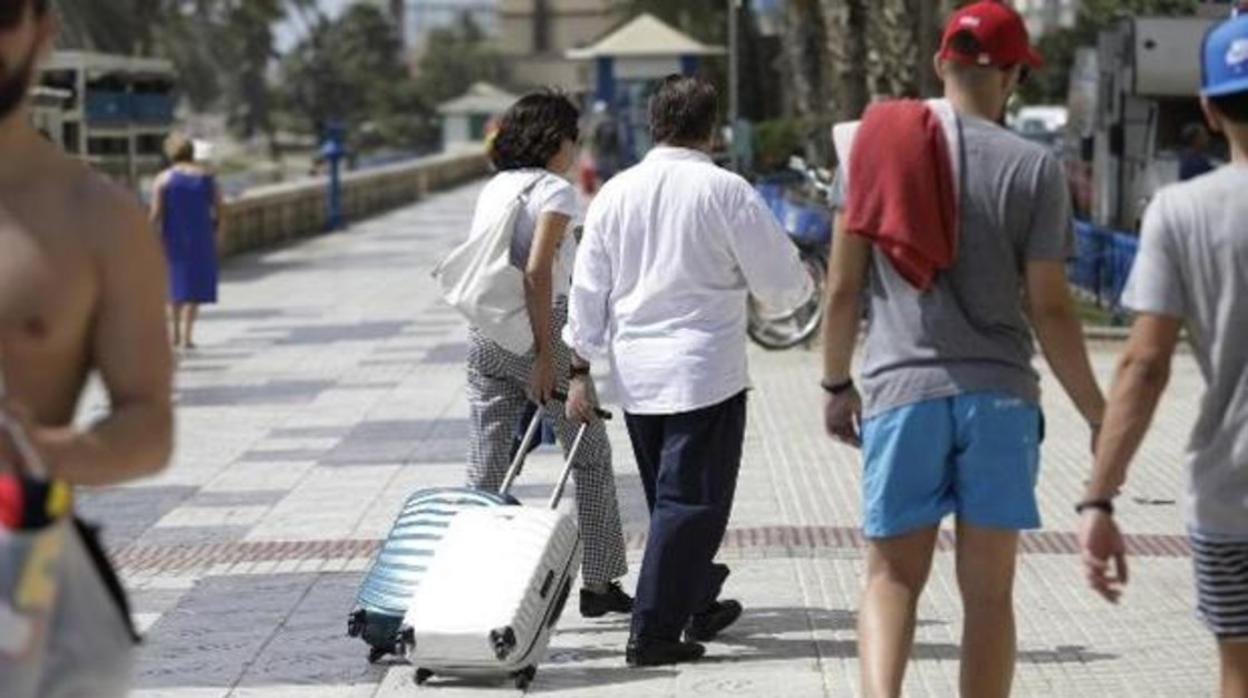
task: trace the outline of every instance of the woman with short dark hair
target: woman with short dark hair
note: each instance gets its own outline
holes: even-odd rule
[[[222,202],[221,192],[212,173],[196,162],[194,142],[183,134],[173,133],[166,139],[165,152],[171,165],[155,179],[151,205],[151,218],[154,225],[161,230],[169,273],[170,312],[173,344],[176,348],[194,349],[193,331],[199,305],[217,302],[218,272],[217,238]]]
[[[479,196],[472,226],[473,235],[496,224],[518,197],[525,201],[514,226],[510,262],[524,272],[526,305],[535,345],[526,355],[513,354],[471,327],[467,370],[471,431],[469,481],[472,486],[495,491],[501,484],[512,456],[513,436],[531,402],[549,407],[558,439],[567,452],[579,428],[556,403],[555,392],[567,389],[571,374],[588,372],[588,365],[575,356],[560,337],[566,321],[574,246],[568,235],[571,222],[579,217],[579,203],[573,186],[562,176],[576,160],[580,116],[575,106],[561,94],[545,92],[524,96],[505,113],[490,147],[490,157],[497,171]],[[584,543],[583,578],[579,609],[584,617],[631,612],[632,600],[615,581],[627,574],[627,567],[609,443],[603,423],[592,420],[582,442],[573,473],[579,526]]]

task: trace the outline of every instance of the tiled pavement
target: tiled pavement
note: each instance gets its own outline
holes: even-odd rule
[[[190,698],[399,696],[416,692],[408,666],[367,666],[362,645],[344,636],[345,619],[363,568],[403,498],[417,487],[461,484],[466,443],[462,323],[436,301],[427,271],[462,233],[477,187],[468,186],[330,237],[235,262],[224,272],[223,305],[204,314],[200,349],[182,359],[178,376],[179,446],[173,465],[162,477],[133,486],[83,494],[83,510],[105,524],[147,635],[137,679],[137,696]],[[582,621],[571,606],[531,692],[575,696],[747,695],[784,697],[857,695],[855,609],[862,567],[856,455],[821,436],[815,354],[799,350],[751,355],[756,382],[738,498],[724,555],[735,570],[727,588],[749,609],[743,621],[710,649],[716,659],[678,669],[628,670],[623,665],[624,621]],[[1208,696],[1213,672],[1211,641],[1192,617],[1191,578],[1175,497],[1181,488],[1180,453],[1200,388],[1195,366],[1185,357],[1120,509],[1136,550],[1131,588],[1121,607],[1109,607],[1083,589],[1073,550],[1071,505],[1087,470],[1086,433],[1051,381],[1047,393],[1049,430],[1040,493],[1047,529],[1027,539],[1019,576],[1020,655],[1016,696]],[[956,694],[959,611],[950,552],[941,552],[920,612],[917,646],[905,693],[914,697]],[[623,430],[617,422],[611,429],[631,560],[636,563],[644,529],[644,503]],[[536,456],[517,490],[522,498],[541,499],[556,476],[557,461],[549,452]],[[511,695],[511,687],[436,681],[422,689],[435,695]],[[1116,346],[1097,347],[1097,369],[1107,375]],[[98,392],[84,406],[84,420],[100,409]]]

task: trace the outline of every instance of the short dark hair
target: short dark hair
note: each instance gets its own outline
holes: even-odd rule
[[[718,95],[714,86],[703,78],[678,75],[671,75],[663,79],[649,103],[650,125],[652,137],[655,142],[676,145],[695,145],[706,141],[713,135],[719,112]]]
[[[40,17],[46,14],[50,8],[50,0],[6,0],[0,3],[0,30],[9,30],[15,28],[25,16],[26,8],[32,6],[35,14]]]
[[[502,118],[490,149],[490,157],[496,169],[502,171],[529,168],[544,168],[557,155],[565,140],[577,141],[579,137],[579,110],[565,95],[551,90],[526,95],[509,108]]]
[[[1202,138],[1208,138],[1208,131],[1204,125],[1196,122],[1186,124],[1182,129],[1180,136],[1182,144],[1187,147],[1192,148],[1196,146]]]
[[[1211,97],[1209,100],[1219,113],[1229,120],[1239,125],[1248,126],[1248,91],[1242,91],[1233,94],[1217,97]]]

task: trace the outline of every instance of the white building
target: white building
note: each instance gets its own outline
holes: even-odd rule
[[[1069,28],[1074,27],[1079,7],[1079,0],[1014,0],[1013,5],[1026,19],[1029,31],[1034,38],[1058,28]]]
[[[464,95],[440,105],[438,110],[443,119],[443,147],[448,151],[471,145],[478,145],[486,140],[488,127],[491,121],[502,115],[519,97],[488,83],[480,82],[471,86]]]
[[[63,146],[66,152],[81,157],[98,169],[131,184],[159,170],[163,164],[163,144],[173,124],[176,105],[174,67],[165,59],[139,58],[82,51],[56,51],[42,67],[40,84],[45,94],[60,94],[61,114],[48,114],[54,104],[41,107],[40,127],[48,131],[49,138]]]

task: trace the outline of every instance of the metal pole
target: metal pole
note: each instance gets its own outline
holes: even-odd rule
[[[738,46],[739,42],[739,12],[742,0],[727,0],[729,16],[729,115],[732,138],[731,155],[731,166],[734,171],[740,171],[740,145],[738,141],[740,134],[739,126],[740,114],[740,95],[739,86],[740,70]]]

